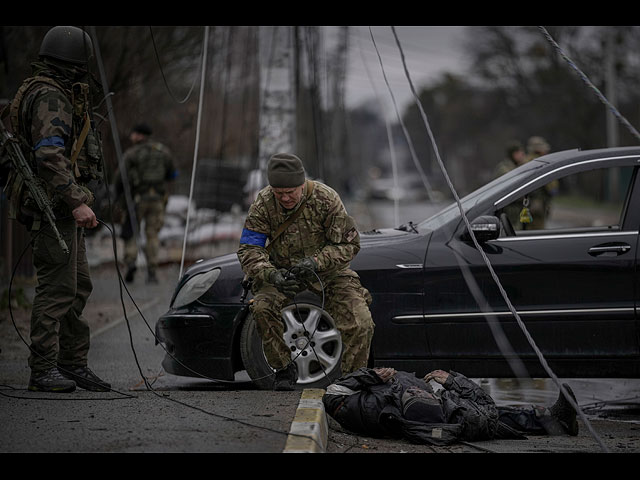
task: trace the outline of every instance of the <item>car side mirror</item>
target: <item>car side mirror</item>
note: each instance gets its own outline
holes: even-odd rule
[[[489,215],[485,215],[476,218],[469,224],[476,238],[480,243],[496,239],[500,236],[500,222],[497,217]],[[463,240],[471,240],[471,234],[466,230],[463,236]]]

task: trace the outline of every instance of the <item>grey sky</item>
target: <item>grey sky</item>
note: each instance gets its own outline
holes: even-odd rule
[[[409,72],[416,88],[439,77],[444,71],[463,72],[467,65],[462,46],[466,26],[397,26],[396,30],[405,55]],[[384,81],[379,59],[374,46],[368,26],[351,26],[350,31],[350,45],[346,92],[346,99],[348,107],[354,107],[369,99],[375,98],[375,92],[385,104],[388,113],[395,119],[395,113],[390,97],[389,90]],[[413,100],[403,67],[400,54],[390,26],[373,26],[371,29],[383,63],[393,93],[401,109]],[[372,78],[376,88],[372,87]]]

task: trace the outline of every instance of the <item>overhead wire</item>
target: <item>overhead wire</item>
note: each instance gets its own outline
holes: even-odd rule
[[[393,198],[394,206],[394,226],[400,226],[399,213],[399,198],[397,194],[399,190],[398,181],[398,170],[396,154],[394,146],[394,141],[391,127],[391,123],[386,111],[386,107],[379,94],[365,58],[362,46],[362,41],[359,35],[357,36],[358,44],[364,68],[380,108],[384,119],[391,160],[394,192]]]
[[[194,74],[194,79],[190,88],[184,99],[180,100],[176,98],[169,85],[164,72],[155,40],[154,34],[153,33],[152,26],[149,26],[149,30],[155,55],[159,69],[165,85],[166,89],[170,95],[177,103],[182,104],[187,102],[191,96],[196,84],[198,76]],[[202,66],[202,62],[200,62],[199,68],[203,67]]]
[[[611,112],[629,131],[633,136],[640,140],[640,134],[618,110],[601,92],[577,66],[573,60],[566,54],[545,28],[542,26],[538,26],[538,28],[544,36],[557,52],[570,66],[578,75],[583,82],[591,89],[598,98]]]
[[[486,254],[479,244],[464,210],[459,197],[443,163],[432,131],[421,101],[416,91],[407,68],[404,52],[396,31],[392,25],[392,30],[402,59],[405,72],[413,96],[427,131],[439,165],[448,186],[455,199],[458,208],[475,247],[481,256],[508,307],[544,369],[583,421],[603,451],[608,452],[608,449],[599,436],[595,431],[577,403],[568,393],[548,364],[542,353],[531,336],[505,291]]]
[[[190,188],[187,206],[186,222],[183,242],[183,246],[178,279],[182,277],[189,227],[191,204],[193,196],[199,149],[200,135],[203,104],[204,91],[208,49],[209,30],[209,26],[205,27],[203,42],[203,58],[202,62],[199,99],[196,128],[196,134],[191,179]]]
[[[435,199],[430,183],[418,158],[412,140],[405,123],[400,113],[392,90],[390,89],[390,93],[397,117],[402,129],[408,145],[413,162],[420,175],[422,181],[424,185],[430,200]],[[380,65],[383,65],[383,61],[377,46],[371,27],[369,27],[370,35],[376,51]],[[388,79],[383,67],[382,71],[385,82],[388,84]]]

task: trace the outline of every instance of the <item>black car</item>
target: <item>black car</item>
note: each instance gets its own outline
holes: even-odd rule
[[[422,375],[435,368],[452,369],[473,377],[514,377],[515,358],[531,377],[547,377],[534,345],[558,377],[638,377],[640,373],[640,327],[637,312],[640,289],[638,267],[638,228],[640,224],[640,188],[637,181],[640,147],[584,151],[574,150],[547,155],[521,166],[461,199],[461,205],[482,251],[478,250],[456,203],[420,223],[361,233],[361,250],[351,265],[373,296],[371,311],[376,326],[369,365],[388,366]],[[178,283],[168,312],[157,321],[156,332],[167,351],[163,364],[166,371],[178,375],[233,380],[237,371],[245,370],[259,387],[268,388],[270,372],[248,306],[252,296],[243,289],[243,275],[235,253],[193,264]],[[287,329],[285,337],[300,368],[299,386],[322,386],[339,374],[341,339],[330,316],[322,308],[322,299],[305,297],[304,293],[282,312]],[[541,197],[545,199],[544,225],[533,230],[527,217]],[[492,275],[485,261],[489,261],[500,283]]]

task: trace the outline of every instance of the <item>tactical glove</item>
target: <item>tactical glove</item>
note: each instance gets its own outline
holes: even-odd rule
[[[298,278],[307,279],[315,277],[314,272],[316,272],[318,266],[315,260],[311,257],[306,257],[301,260],[291,269],[291,273]]]
[[[269,274],[269,282],[275,286],[280,292],[286,295],[292,297],[296,295],[301,289],[299,283],[294,276],[288,275],[288,273],[285,269],[275,270]]]

